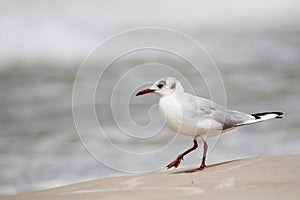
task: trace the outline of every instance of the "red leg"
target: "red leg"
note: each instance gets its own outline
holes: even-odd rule
[[[206,166],[205,164],[206,160],[208,146],[206,141],[203,141],[204,147],[203,155],[202,157],[202,161],[200,167],[192,170],[186,171],[189,172],[194,172],[203,170]]]
[[[179,154],[177,158],[168,165],[167,164],[167,169],[172,168],[170,167],[175,167],[176,169],[179,165],[184,156],[194,150],[198,147],[198,144],[196,139],[193,140],[194,144],[193,147],[187,150],[181,154]]]
[[[208,146],[206,141],[202,142],[204,143],[204,148],[202,160],[201,167],[200,165],[199,169],[202,170],[206,167],[205,161],[206,163],[206,159]]]

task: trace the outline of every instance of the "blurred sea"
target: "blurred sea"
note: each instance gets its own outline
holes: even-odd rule
[[[0,193],[15,193],[37,190],[99,178],[126,174],[103,165],[93,158],[84,148],[75,129],[72,112],[72,91],[76,73],[84,59],[95,46],[113,34],[132,28],[150,26],[165,27],[181,31],[191,36],[204,46],[216,63],[224,81],[229,108],[251,113],[263,111],[284,111],[284,119],[262,123],[237,129],[220,137],[216,145],[209,150],[208,165],[235,159],[260,155],[300,153],[299,115],[300,81],[300,2],[295,0],[263,1],[236,1],[232,0],[225,2],[204,0],[179,2],[153,1],[91,1],[41,1],[1,0],[0,5],[0,94],[1,98],[0,103]],[[103,125],[103,129],[111,133],[111,139],[115,145],[133,152],[148,152],[165,147],[159,156],[130,162],[123,156],[119,156],[111,151],[112,146],[104,141],[93,144],[93,148],[109,161],[115,161],[125,169],[135,168],[140,170],[166,165],[191,144],[191,138],[177,135],[174,145],[165,146],[175,135],[166,128],[156,137],[148,141],[126,138],[109,116]],[[149,115],[153,120],[150,125],[155,130],[162,125],[157,107],[153,105],[159,100],[154,95],[146,98],[130,99],[129,109],[136,124],[143,125],[149,123]],[[147,63],[147,51],[117,63],[104,80],[107,88],[113,87],[114,81],[122,77],[120,70],[125,65],[127,69],[140,63]],[[96,95],[96,110],[99,115],[108,111],[111,103],[100,90]],[[141,73],[133,79],[123,80],[125,86],[130,85],[135,81],[143,82],[160,72]],[[198,165],[200,153],[194,152],[183,161],[182,167]],[[189,80],[197,82],[197,77],[187,66],[182,66],[181,74]],[[169,63],[171,67],[178,64],[176,59],[156,55],[156,61]],[[209,97],[205,85],[199,84],[194,86],[199,96]],[[104,68],[106,60],[93,60],[94,69]],[[128,94],[117,91],[117,99],[126,99]],[[87,76],[79,80],[83,84],[91,78]],[[94,135],[85,134],[90,141],[94,140]],[[108,52],[120,48],[115,44]],[[132,124],[123,124],[129,130]],[[80,94],[84,100],[85,90]],[[212,147],[216,141],[211,140]],[[133,93],[135,88],[129,88]]]

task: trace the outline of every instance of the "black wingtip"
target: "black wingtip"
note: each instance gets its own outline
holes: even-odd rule
[[[283,112],[275,112],[275,114],[279,115],[275,117],[278,119],[282,119],[283,117],[282,118]]]
[[[282,119],[283,117],[282,118],[283,112],[274,112],[272,113],[279,115],[274,118],[278,119]]]
[[[283,114],[283,112],[262,112],[260,113],[250,114],[256,118],[254,119],[260,119],[261,117],[262,116],[270,114],[274,114],[278,115],[274,118],[279,119],[281,119]]]

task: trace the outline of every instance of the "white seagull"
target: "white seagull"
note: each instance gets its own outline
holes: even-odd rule
[[[194,150],[198,147],[197,138],[201,136],[204,146],[202,161],[200,167],[188,172],[201,171],[206,167],[205,163],[208,145],[206,141],[208,137],[215,136],[240,126],[247,125],[271,119],[278,119],[282,118],[283,112],[264,112],[253,114],[249,114],[238,111],[225,109],[224,107],[207,99],[203,98],[184,92],[182,85],[176,78],[170,77],[164,77],[156,81],[152,86],[137,93],[136,96],[143,95],[149,93],[154,93],[160,95],[159,104],[159,110],[168,127],[178,133],[190,136],[192,136],[194,144],[193,147],[178,155],[176,159],[167,166],[168,169],[172,167],[177,168],[184,156]]]

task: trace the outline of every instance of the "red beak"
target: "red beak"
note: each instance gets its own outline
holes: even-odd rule
[[[138,96],[146,94],[151,93],[152,93],[156,90],[150,89],[145,89],[140,91],[135,95]]]

